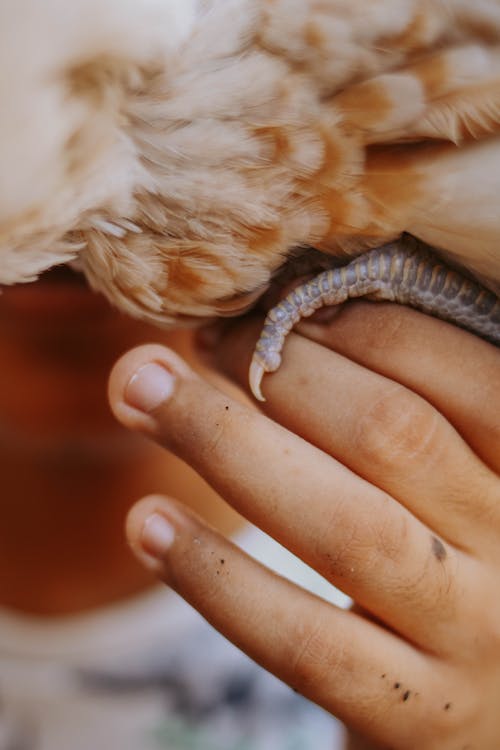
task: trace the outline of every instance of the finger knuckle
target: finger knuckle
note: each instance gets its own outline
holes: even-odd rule
[[[336,532],[334,524],[332,531],[328,527],[324,527],[320,548],[320,554],[324,557],[326,565],[325,572],[328,578],[338,581],[353,579],[363,559],[363,551],[366,547],[365,534],[357,529],[351,521],[351,524],[342,524],[342,533],[340,537]]]
[[[439,415],[421,398],[408,392],[403,386],[396,386],[378,397],[372,404],[359,421],[354,437],[355,450],[363,461],[379,470],[389,470],[404,463],[418,463],[435,455],[436,441],[438,433]]]
[[[409,541],[409,517],[398,513],[392,513],[380,518],[373,519],[371,524],[370,547],[377,560],[381,557],[386,561],[395,564],[398,568],[406,557]],[[388,497],[388,502],[391,502]]]
[[[303,692],[308,693],[315,690],[318,685],[325,681],[326,677],[330,681],[346,671],[346,665],[345,652],[340,643],[336,641],[334,646],[332,646],[328,631],[321,619],[314,621],[310,621],[306,626],[302,625],[298,638],[299,645],[291,658],[290,677],[291,685]]]
[[[344,529],[341,539],[336,534],[336,542],[333,548],[331,543],[325,538],[323,555],[326,562],[326,575],[339,583],[346,581],[360,585],[367,585],[373,576],[373,564],[379,570],[398,569],[405,557],[405,548],[407,543],[408,531],[405,518],[364,518],[357,524],[351,523],[350,527]]]

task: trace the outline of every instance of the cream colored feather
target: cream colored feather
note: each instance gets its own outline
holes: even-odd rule
[[[241,311],[262,291],[293,249],[308,244],[331,254],[355,253],[409,232],[431,243],[497,288],[500,284],[500,0],[72,0],[5,0],[0,8],[0,284],[30,281],[55,264],[77,261],[92,285],[126,313],[161,324]]]

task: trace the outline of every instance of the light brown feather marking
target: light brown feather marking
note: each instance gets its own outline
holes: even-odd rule
[[[317,132],[323,146],[323,160],[321,166],[303,181],[299,176],[297,182],[311,185],[313,194],[317,193],[318,185],[327,186],[346,189],[354,184],[361,169],[362,153],[358,137],[352,133],[345,133],[324,123],[318,123]]]
[[[446,55],[432,55],[410,68],[410,72],[419,78],[424,91],[429,99],[435,99],[449,92],[450,72],[446,63]]]
[[[351,127],[362,130],[379,125],[381,120],[386,119],[394,107],[394,103],[388,95],[384,84],[374,79],[345,90],[335,98],[335,103],[343,112],[346,127]]]
[[[332,250],[331,243],[341,235],[346,236],[350,236],[355,232],[361,231],[362,226],[366,223],[366,213],[363,198],[354,192],[348,194],[331,189],[326,191],[321,194],[319,199],[323,210],[327,213],[330,218],[330,223],[328,228],[322,241],[317,244],[318,249],[328,252]]]
[[[478,16],[473,9],[471,13],[467,14],[466,23],[468,27],[468,31],[471,36],[476,37],[488,44],[498,44],[500,37],[499,28],[491,24],[491,19]]]
[[[388,46],[394,50],[399,50],[407,54],[418,51],[427,40],[428,32],[428,21],[424,10],[420,9],[415,14],[408,26],[401,32],[395,36],[383,37],[379,40],[380,46]]]
[[[279,226],[269,227],[270,228],[256,227],[249,228],[249,248],[252,254],[256,255],[267,254],[274,250],[278,250],[284,247],[283,238],[283,232]]]
[[[203,276],[203,272],[195,269],[192,264],[192,258],[188,256],[177,255],[170,258],[168,269],[168,282],[165,288],[170,290],[175,289],[182,289],[183,293],[194,297],[202,291],[206,286],[209,279]],[[217,259],[217,265],[220,266],[220,259]],[[200,250],[200,258],[203,256]]]
[[[324,35],[321,29],[314,20],[310,20],[304,27],[303,35],[306,46],[318,50],[323,50],[325,41]]]
[[[500,82],[496,81],[482,86],[472,86],[468,89],[445,97],[425,115],[422,122],[415,123],[415,131],[427,137],[442,138],[446,137],[455,142],[459,143],[472,139],[479,139],[498,132],[500,128]]]
[[[418,168],[420,161],[438,155],[438,149],[427,144],[418,145],[414,144],[407,146],[388,146],[372,147],[367,150],[366,173],[362,181],[361,188],[370,206],[370,219],[365,228],[360,231],[375,235],[386,232],[389,237],[404,230],[406,223],[425,193],[425,178]]]
[[[318,125],[318,135],[322,142],[323,146],[323,162],[319,168],[311,177],[316,181],[324,181],[332,177],[337,178],[342,165],[346,159],[345,146],[341,139],[336,139],[324,126]]]
[[[290,150],[290,145],[285,128],[269,126],[258,128],[253,131],[256,136],[262,140],[272,149],[268,156],[269,161],[276,163],[281,163],[289,156]]]
[[[400,138],[437,138],[446,139],[456,143],[472,138],[480,138],[496,131],[500,122],[500,70],[496,76],[498,65],[498,57],[493,53],[488,63],[476,69],[475,48],[466,48],[440,52],[404,70],[409,75],[415,75],[420,82],[427,98],[426,108],[421,117],[400,131]],[[467,71],[465,81],[461,70],[457,70],[457,64]]]

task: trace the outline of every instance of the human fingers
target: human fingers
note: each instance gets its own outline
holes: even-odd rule
[[[125,355],[115,366],[110,379],[110,401],[115,414],[126,427],[144,432],[182,458],[195,469],[237,510],[287,547],[369,610],[412,639],[438,649],[451,647],[454,635],[461,638],[461,608],[465,590],[473,600],[476,596],[474,571],[467,557],[440,539],[405,508],[381,490],[357,476],[324,452],[255,411],[233,401],[198,377],[172,351],[153,345],[139,348]],[[155,383],[147,376],[149,363],[156,363],[154,373],[167,372],[170,376],[153,401]]]
[[[134,505],[127,522],[127,537],[140,560],[199,611],[211,624],[255,660],[304,695],[378,742],[395,747],[409,747],[408,742],[417,729],[420,741],[444,734],[456,719],[469,711],[467,690],[462,691],[460,681],[452,678],[453,672],[377,625],[351,613],[336,608],[262,566],[202,522],[178,503],[163,497],[151,496]]]
[[[477,337],[456,327],[410,309],[392,304],[361,301],[343,306],[329,324],[318,325],[310,321],[302,321],[296,329],[305,336],[415,391],[436,407],[456,428],[481,459],[500,473],[500,403],[498,384],[500,380],[500,350]]]
[[[338,460],[362,477],[389,493],[443,538],[464,550],[498,554],[498,530],[500,526],[499,486],[497,477],[476,455],[443,415],[425,399],[389,376],[379,374],[336,352],[292,333],[287,339],[281,369],[265,379],[263,387],[267,398],[262,408],[269,416]],[[242,385],[246,387],[248,367],[261,321],[239,322],[227,329],[215,348],[215,358],[223,371]]]

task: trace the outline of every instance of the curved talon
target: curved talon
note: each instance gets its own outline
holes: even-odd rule
[[[251,391],[254,396],[258,401],[263,402],[266,400],[261,391],[261,384],[265,371],[264,367],[257,360],[254,354],[249,370],[249,383]]]

